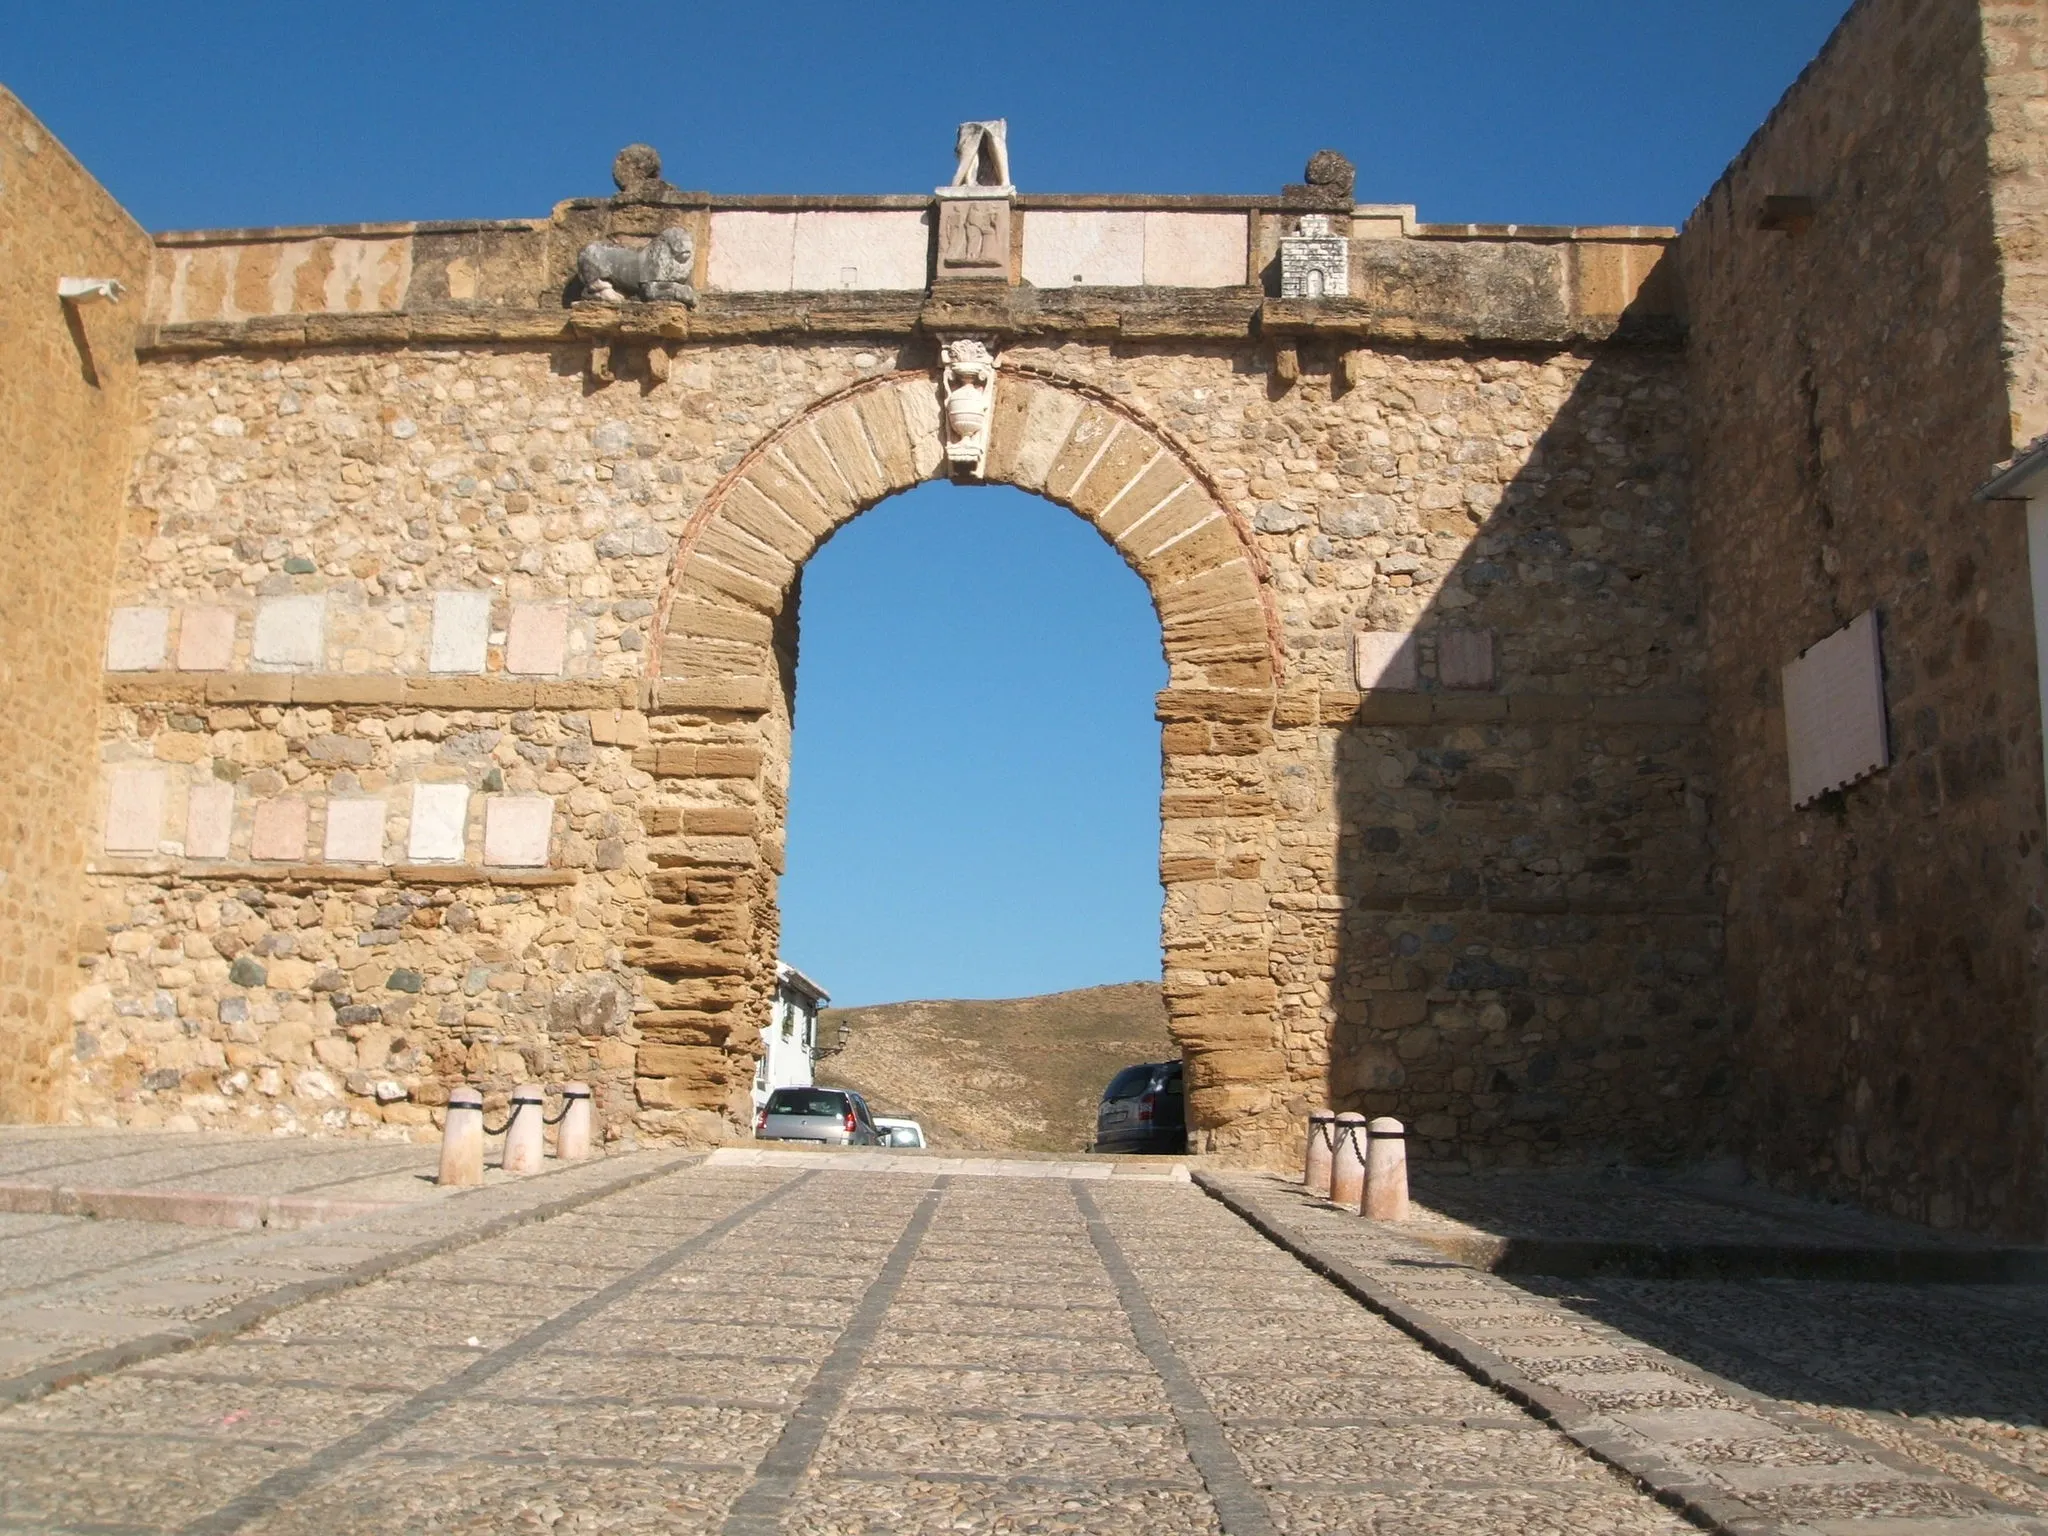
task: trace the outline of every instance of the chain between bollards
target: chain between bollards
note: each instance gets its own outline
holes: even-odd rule
[[[544,1128],[558,1125],[556,1159],[573,1161],[590,1155],[592,1138],[592,1091],[586,1083],[572,1082],[561,1086],[562,1106],[552,1118],[545,1111],[545,1090],[540,1084],[519,1084],[513,1091],[506,1119],[496,1128],[485,1124],[482,1091],[470,1085],[451,1090],[445,1114],[439,1184],[456,1187],[482,1184],[485,1137],[504,1135],[501,1169],[510,1175],[539,1172],[545,1157]]]
[[[1383,1116],[1369,1120],[1361,1113],[1315,1110],[1309,1116],[1303,1178],[1305,1192],[1374,1220],[1401,1221],[1408,1216],[1409,1199],[1405,1126],[1398,1119]]]

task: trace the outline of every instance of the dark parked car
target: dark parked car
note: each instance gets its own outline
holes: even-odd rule
[[[848,1090],[812,1087],[774,1089],[756,1116],[755,1139],[811,1142],[824,1144],[872,1146],[882,1143],[867,1104],[858,1093]]]
[[[1105,1089],[1099,1106],[1094,1151],[1103,1152],[1185,1153],[1186,1129],[1183,1066],[1180,1060],[1131,1066],[1120,1071]]]

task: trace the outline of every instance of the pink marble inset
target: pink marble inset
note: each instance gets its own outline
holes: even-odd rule
[[[237,617],[232,609],[220,607],[187,607],[181,611],[177,660],[177,669],[187,671],[214,671],[227,669],[232,665]]]
[[[163,769],[132,767],[117,769],[111,774],[104,844],[109,853],[157,853],[162,831],[167,777]]]
[[[560,676],[565,664],[568,610],[563,604],[519,604],[514,606],[509,623],[505,653],[505,668],[510,674]]]
[[[275,861],[301,861],[306,857],[308,808],[304,800],[296,798],[281,798],[259,802],[254,812],[251,843],[251,857],[256,860]]]
[[[186,857],[193,859],[225,859],[229,853],[234,803],[234,786],[217,780],[193,785],[188,793],[184,847]]]
[[[539,867],[547,865],[552,822],[552,798],[540,796],[496,795],[487,797],[485,811],[484,864],[503,867]]]

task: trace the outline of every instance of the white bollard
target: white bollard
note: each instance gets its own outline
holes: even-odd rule
[[[565,1102],[558,1130],[556,1155],[559,1160],[575,1160],[590,1156],[592,1136],[592,1094],[589,1086],[581,1081],[563,1084],[561,1091]]]
[[[519,1084],[511,1095],[510,1118],[506,1128],[501,1167],[508,1174],[528,1174],[540,1171],[544,1156],[543,1127],[544,1107],[544,1091],[540,1084]]]
[[[1377,1117],[1366,1127],[1365,1179],[1361,1215],[1372,1220],[1399,1221],[1406,1219],[1409,1203],[1405,1131],[1402,1121],[1391,1117]]]
[[[1310,1112],[1304,1176],[1305,1191],[1311,1196],[1328,1199],[1331,1188],[1335,1113],[1329,1109]]]
[[[475,1186],[483,1184],[484,1141],[482,1095],[478,1089],[465,1086],[451,1090],[445,1112],[443,1137],[437,1185],[459,1187]]]
[[[1365,1116],[1354,1112],[1346,1112],[1336,1117],[1332,1162],[1332,1174],[1329,1198],[1335,1205],[1356,1210],[1361,1203],[1364,1183]]]

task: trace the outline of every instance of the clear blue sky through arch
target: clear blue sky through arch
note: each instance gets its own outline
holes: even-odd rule
[[[886,501],[843,528],[804,568],[787,869],[781,887],[784,955],[850,1005],[915,997],[1003,997],[1159,975],[1159,738],[1151,700],[1167,679],[1158,624],[1142,581],[1090,525],[1066,509],[1015,489],[931,483]]]
[[[629,140],[653,142],[677,185],[723,192],[915,193],[949,178],[954,125],[965,118],[1008,117],[1016,180],[1027,191],[1247,192],[1278,189],[1323,145],[1357,161],[1361,199],[1414,204],[1427,220],[1678,224],[1825,40],[1847,0],[1471,0],[1454,7],[1390,0],[1313,0],[1249,7],[1198,0],[1068,0],[964,9],[953,0],[592,7],[531,0],[359,0],[343,5],[141,0],[0,4],[0,83],[15,91],[149,229],[543,215],[560,198],[608,193],[611,155]],[[1139,581],[1072,515],[1013,493],[938,487],[897,499],[858,521],[814,560],[806,601],[784,949],[847,1001],[1017,993],[1156,974],[1156,727],[1144,702],[1156,686],[1157,631]]]

